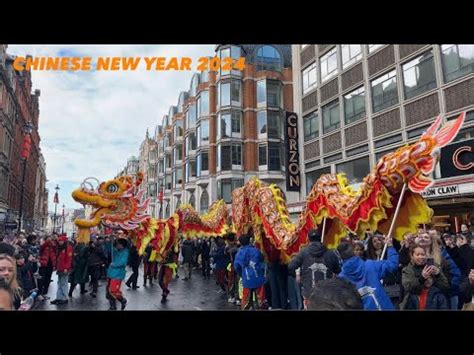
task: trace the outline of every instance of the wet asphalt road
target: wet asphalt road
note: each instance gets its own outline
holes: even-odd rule
[[[168,301],[164,304],[160,304],[161,298],[161,289],[155,280],[153,286],[143,287],[143,266],[140,267],[138,286],[141,288],[134,290],[130,289],[122,282],[122,292],[128,301],[126,310],[235,310],[239,310],[238,306],[228,303],[228,295],[218,293],[219,289],[213,274],[210,279],[202,279],[201,270],[193,270],[192,279],[185,281],[182,278],[184,275],[184,271],[181,267],[178,272],[180,278],[172,280],[169,287],[171,292],[168,297]],[[81,296],[79,286],[77,285],[72,298],[69,298],[68,304],[62,305],[53,305],[49,302],[55,299],[57,286],[57,276],[53,273],[52,281],[47,294],[51,299],[36,303],[35,310],[86,310],[90,311],[103,310],[108,310],[109,306],[109,302],[105,297],[106,280],[100,280],[98,291],[97,298],[92,298],[89,292]],[[127,267],[127,276],[126,281],[131,273],[131,269]],[[88,284],[86,284],[86,289],[89,289]],[[117,302],[118,309],[121,306]]]

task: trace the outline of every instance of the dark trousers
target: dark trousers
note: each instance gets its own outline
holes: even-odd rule
[[[208,259],[203,259],[201,260],[202,264],[202,275],[205,277],[210,277],[210,260]]]
[[[133,265],[132,268],[132,274],[128,279],[126,282],[126,285],[130,287],[130,285],[134,288],[136,288],[139,275],[139,266],[137,265]]]
[[[51,266],[44,266],[46,267],[41,266],[39,269],[39,273],[42,278],[38,280],[39,292],[40,295],[47,295],[49,287],[51,281],[51,277],[53,272],[53,267]]]
[[[96,264],[98,265],[89,265],[88,270],[90,277],[90,282],[92,286],[93,292],[95,294],[97,293],[98,287],[98,281],[99,283],[101,269],[100,268],[100,264]]]
[[[70,284],[69,295],[70,296],[72,297],[72,294],[74,290],[77,285],[77,283],[73,282]],[[85,283],[81,283],[80,286],[80,291],[81,293],[85,293],[86,291]]]
[[[271,289],[272,304],[272,308],[279,309],[286,309],[288,301],[288,271],[287,266],[275,263],[268,268],[269,274],[269,281]]]

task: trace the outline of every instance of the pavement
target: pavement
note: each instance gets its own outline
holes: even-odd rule
[[[160,304],[161,298],[161,289],[155,279],[153,286],[143,287],[143,267],[141,266],[139,272],[138,285],[140,288],[136,290],[130,289],[122,282],[122,292],[128,302],[125,310],[191,310],[195,311],[208,310],[239,310],[239,307],[229,303],[227,294],[222,294],[218,292],[220,288],[216,283],[215,278],[212,274],[210,279],[205,279],[202,277],[201,270],[193,270],[191,279],[183,281],[184,270],[180,267],[177,274],[181,276],[172,280],[169,287],[171,292],[168,297],[168,301],[164,304]],[[89,311],[108,310],[109,303],[105,296],[106,280],[100,280],[97,296],[96,298],[91,297],[89,292],[81,295],[79,285],[77,285],[72,298],[69,298],[68,304],[62,305],[53,305],[49,303],[56,298],[57,282],[57,276],[53,273],[52,281],[49,288],[48,293],[49,299],[37,302],[34,310],[45,310],[49,311],[53,310],[70,311],[85,310]],[[127,267],[127,272],[126,281],[131,274],[131,269]],[[116,306],[120,309],[118,301]],[[89,289],[88,284],[86,284],[86,289]]]

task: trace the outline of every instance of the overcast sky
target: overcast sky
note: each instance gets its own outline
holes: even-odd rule
[[[171,105],[177,105],[180,92],[189,90],[191,78],[195,71],[147,71],[140,65],[141,70],[131,71],[79,71],[75,72],[55,71],[32,71],[33,90],[41,89],[40,104],[39,129],[41,140],[40,145],[46,162],[47,186],[49,190],[49,210],[54,211],[53,197],[56,184],[60,185],[58,212],[63,203],[69,208],[82,208],[71,198],[71,191],[79,186],[84,178],[92,176],[102,181],[112,178],[125,166],[128,158],[133,155],[138,156],[140,143],[144,140],[147,127],[152,135],[155,128]],[[90,56],[94,59],[100,56],[139,57],[183,57],[192,57],[194,69],[199,57],[215,55],[214,45],[113,46],[109,45],[78,46],[38,45],[9,45],[6,53],[22,56],[29,54],[33,56]]]

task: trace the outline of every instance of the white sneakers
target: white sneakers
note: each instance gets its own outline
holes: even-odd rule
[[[228,299],[228,302],[231,303],[235,303],[235,298],[232,297]]]

